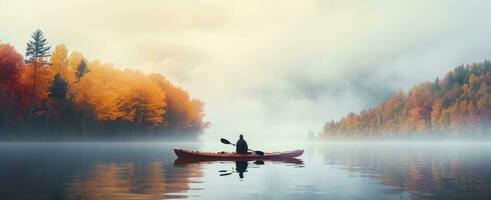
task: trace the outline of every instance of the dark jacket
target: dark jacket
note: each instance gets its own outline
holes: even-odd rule
[[[247,154],[248,152],[248,146],[246,141],[242,138],[241,138],[237,141],[236,146],[236,153],[241,154]]]

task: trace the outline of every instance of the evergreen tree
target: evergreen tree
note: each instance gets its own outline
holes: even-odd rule
[[[50,48],[51,48],[47,43],[47,41],[42,31],[38,29],[31,35],[32,39],[32,40],[27,43],[26,54],[29,63],[39,61],[39,59],[45,58],[50,56]]]
[[[78,65],[76,70],[75,71],[75,82],[79,83],[82,77],[90,71],[85,60],[82,59]],[[85,119],[88,112],[88,107],[86,103],[83,103],[82,106],[82,132],[85,132]]]
[[[77,67],[77,68],[75,72],[76,83],[77,82],[79,82],[82,77],[90,71],[85,61],[86,60],[82,60]]]
[[[63,79],[60,73],[57,73],[54,77],[53,81],[48,89],[48,97],[54,101],[49,103],[48,103],[46,111],[46,117],[45,119],[46,127],[48,127],[48,122],[50,117],[53,113],[52,114],[53,110],[56,113],[62,108],[64,107],[64,101],[67,93],[67,89],[68,83],[67,81]]]
[[[60,73],[57,73],[54,77],[53,81],[49,89],[48,97],[54,100],[58,104],[62,104],[65,99],[67,91],[67,85],[68,85],[67,81],[62,78]]]
[[[45,58],[50,56],[50,47],[47,43],[46,39],[42,31],[38,29],[31,36],[32,40],[27,43],[26,54],[27,59],[25,63],[32,64],[34,68],[33,73],[32,93],[31,104],[28,115],[28,124],[30,125],[32,120],[32,116],[35,109],[36,103],[36,88],[37,68],[44,65],[48,64],[44,62]]]

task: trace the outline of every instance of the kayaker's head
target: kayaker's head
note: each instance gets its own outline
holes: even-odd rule
[[[241,133],[239,137],[241,138],[239,139],[243,139],[243,135]]]

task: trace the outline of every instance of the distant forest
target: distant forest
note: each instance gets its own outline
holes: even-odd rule
[[[173,84],[160,74],[151,74],[147,75],[133,70],[122,70],[96,60],[90,62],[80,52],[68,52],[67,48],[61,44],[56,46],[52,51],[42,31],[38,30],[32,34],[32,39],[28,42],[24,57],[15,50],[13,46],[5,43],[0,43],[0,137],[7,135],[35,134],[40,135],[99,135],[108,136],[122,134],[163,135],[174,133],[195,133],[200,132],[209,125],[203,121],[204,112],[202,102],[189,96],[187,92]]]
[[[374,108],[356,114],[350,113],[339,121],[331,121],[326,123],[320,137],[354,136],[423,135],[427,133],[445,135],[449,134],[456,135],[461,135],[488,132],[491,119],[491,63],[488,59],[483,62],[458,66],[452,71],[446,74],[442,80],[437,78],[434,82],[426,82],[412,88],[406,93],[399,91],[385,101]]]

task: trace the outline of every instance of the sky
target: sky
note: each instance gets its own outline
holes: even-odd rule
[[[318,133],[326,121],[339,119],[350,112],[357,112],[374,106],[398,90],[406,91],[413,85],[440,77],[458,65],[481,61],[491,56],[491,22],[489,13],[490,1],[418,0],[409,1],[379,0],[312,0],[252,1],[219,0],[215,1],[179,0],[86,0],[82,1],[66,0],[0,0],[0,41],[13,44],[19,52],[24,52],[25,44],[34,30],[40,27],[52,45],[65,44],[69,50],[82,52],[87,58],[111,63],[120,68],[137,69],[146,73],[159,72],[189,92],[192,97],[202,100],[205,104],[206,120],[212,124],[201,137],[205,140],[215,140],[221,137],[234,138],[240,133],[245,134],[247,140],[260,141],[277,139],[304,140],[309,131]]]

